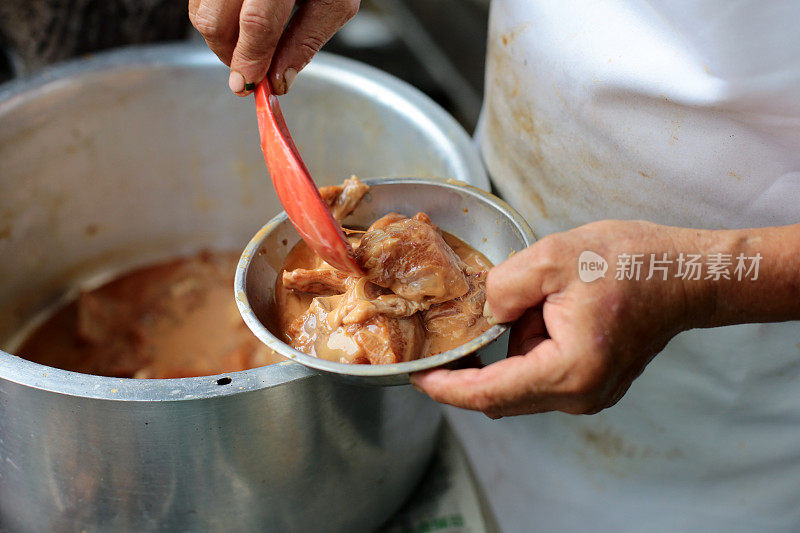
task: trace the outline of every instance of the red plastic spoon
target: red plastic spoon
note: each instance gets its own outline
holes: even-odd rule
[[[328,263],[338,269],[356,274],[363,274],[355,260],[353,251],[342,230],[325,203],[298,152],[286,125],[277,98],[273,93],[269,81],[265,79],[257,86],[254,94],[255,98],[262,152],[277,195],[290,220],[304,241]]]

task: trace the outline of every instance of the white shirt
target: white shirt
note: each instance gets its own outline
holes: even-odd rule
[[[489,172],[502,195],[524,214],[539,237],[599,219],[641,219],[683,227],[736,228],[799,223],[800,217],[800,2],[785,0],[603,0],[494,0],[492,5],[485,99],[478,138]],[[687,332],[676,337],[649,366],[618,405],[595,416],[572,416],[556,413],[490,421],[483,416],[452,409],[450,413],[504,531],[800,531],[800,323],[777,324],[756,324]]]

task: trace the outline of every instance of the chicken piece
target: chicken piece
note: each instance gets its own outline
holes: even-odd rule
[[[119,335],[119,330],[125,330],[129,325],[132,319],[131,313],[124,303],[114,299],[105,297],[92,291],[81,291],[77,299],[77,320],[76,337],[85,343],[96,345],[110,342]]]
[[[343,324],[354,324],[363,323],[380,314],[396,318],[408,317],[422,310],[422,305],[417,302],[410,301],[394,294],[383,294],[383,289],[372,283],[366,278],[351,277],[348,281],[348,288],[339,302],[336,309],[329,319],[332,326]]]
[[[148,352],[146,332],[138,326],[139,316],[127,301],[123,301],[113,295],[106,295],[93,291],[82,291],[76,301],[77,315],[75,337],[83,351],[84,364],[92,363],[96,366],[103,365],[104,375],[117,376],[132,376],[139,369],[150,364],[152,358]]]
[[[369,186],[360,181],[357,177],[354,176],[344,181],[343,185],[321,187],[319,190],[322,197],[325,202],[330,208],[334,218],[340,222],[350,215],[360,202],[363,197],[369,190]]]
[[[323,295],[332,295],[344,293],[347,289],[347,282],[350,277],[347,273],[331,268],[333,267],[325,268],[324,266],[316,269],[297,269],[290,271],[284,271],[282,274],[283,285],[289,289],[301,292]]]
[[[409,317],[401,318],[393,318],[382,315],[377,315],[362,325],[349,327],[357,329],[353,335],[356,343],[362,348],[364,355],[354,362],[365,362],[364,357],[372,364],[388,364],[405,362],[417,359],[424,356],[426,343],[423,324],[420,315],[416,314]]]
[[[424,313],[424,320],[427,331],[437,334],[443,334],[449,331],[463,331],[475,325],[480,319],[484,318],[483,311],[486,299],[485,292],[485,285],[486,271],[480,271],[468,276],[470,288],[466,295],[434,305]]]
[[[470,271],[467,277],[470,288],[466,294],[458,298],[431,306],[423,315],[425,328],[433,340],[429,348],[428,355],[434,355],[452,347],[454,338],[462,338],[466,340],[474,337],[487,330],[491,326],[483,312],[486,299],[485,290],[485,282],[488,271],[482,270]]]
[[[469,284],[463,271],[464,265],[458,256],[445,241],[440,231],[423,212],[410,219],[396,213],[390,213],[375,222],[363,236],[360,244],[355,251],[356,259],[370,281],[408,300],[422,303],[424,308],[462,296],[468,292]]]
[[[345,295],[332,296],[315,298],[307,311],[293,322],[286,331],[293,347],[305,353],[320,358],[345,363],[368,364],[386,364],[409,361],[422,356],[425,350],[425,336],[421,318],[418,312],[406,317],[392,317],[385,314],[375,314],[365,321],[354,323],[343,323],[341,305],[348,302]]]

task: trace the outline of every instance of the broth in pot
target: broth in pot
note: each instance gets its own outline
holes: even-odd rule
[[[220,374],[262,366],[284,360],[256,339],[245,325],[237,310],[231,290],[238,254],[230,252],[202,252],[192,257],[176,259],[132,270],[93,290],[80,292],[77,298],[55,312],[28,336],[17,351],[20,356],[38,363],[76,372],[122,378],[177,378]]]

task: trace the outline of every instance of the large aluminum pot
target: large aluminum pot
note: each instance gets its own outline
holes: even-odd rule
[[[410,387],[361,388],[319,375],[291,361],[223,376],[165,380],[128,380],[84,375],[41,366],[0,351],[0,525],[13,531],[318,531],[360,531],[375,528],[398,508],[419,480],[433,449],[441,414],[437,406]],[[23,326],[55,304],[73,289],[125,268],[205,247],[241,250],[254,232],[280,209],[268,184],[258,144],[252,100],[230,96],[223,67],[205,49],[182,45],[127,49],[60,66],[35,78],[0,86],[0,347],[10,351]],[[322,185],[337,182],[352,173],[362,176],[445,176],[487,187],[485,174],[465,132],[436,105],[410,87],[369,67],[321,54],[282,101],[289,126],[313,174]]]

